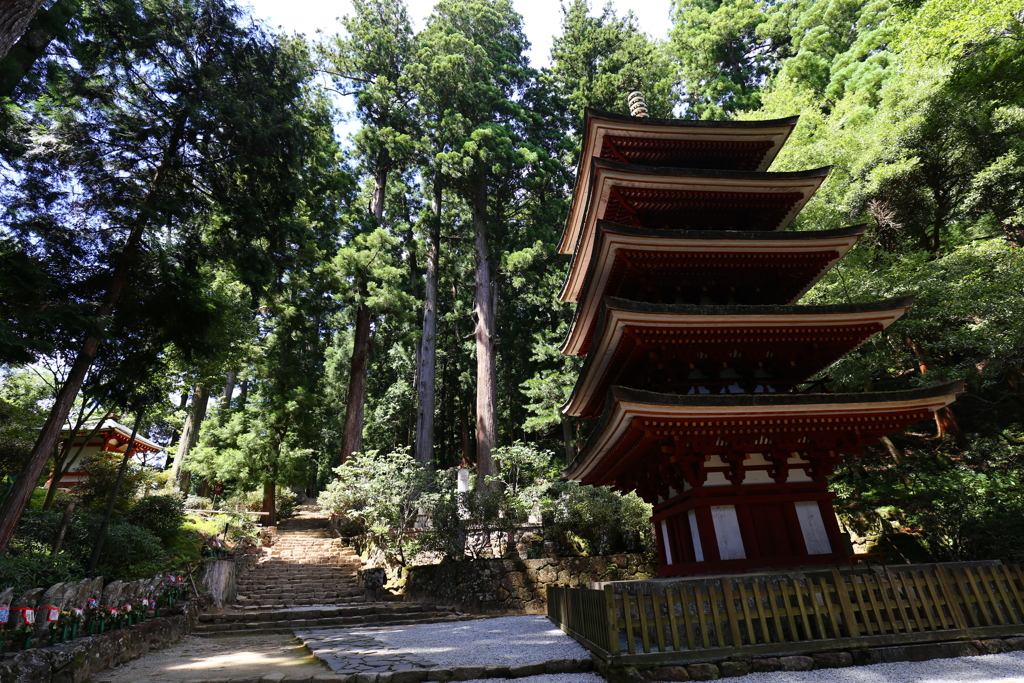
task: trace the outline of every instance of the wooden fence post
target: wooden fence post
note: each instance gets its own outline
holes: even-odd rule
[[[609,655],[616,656],[620,654],[615,598],[615,594],[612,586],[606,585],[604,589],[605,604],[607,619],[607,636],[608,640],[606,649]]]

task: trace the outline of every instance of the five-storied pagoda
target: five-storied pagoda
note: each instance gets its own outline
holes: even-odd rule
[[[863,226],[823,231],[784,231],[827,176],[828,168],[796,172],[766,171],[796,125],[796,117],[769,121],[691,121],[649,118],[636,93],[631,96],[632,117],[588,110],[575,190],[559,251],[573,255],[561,298],[578,305],[562,352],[587,357],[564,414],[596,422],[582,450],[566,468],[569,479],[636,492],[652,505],[661,575],[672,576],[829,564],[847,558],[851,549],[838,524],[825,481],[842,456],[927,418],[962,392],[961,383],[905,391],[852,394],[824,393],[809,379],[896,321],[913,304],[911,295],[872,303],[818,306],[794,305],[863,235]]]

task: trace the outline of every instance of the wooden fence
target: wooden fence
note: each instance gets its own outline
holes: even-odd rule
[[[874,572],[783,572],[714,578],[606,584],[603,589],[548,587],[548,616],[553,622],[601,658],[624,664],[696,661],[740,654],[809,652],[857,646],[886,645],[1024,633],[1024,571],[1018,565],[951,563],[907,566]]]

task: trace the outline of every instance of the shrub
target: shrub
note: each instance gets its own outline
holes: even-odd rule
[[[114,578],[126,581],[152,576],[166,567],[169,558],[158,537],[149,531],[128,523],[111,523],[108,528],[97,571],[106,578]]]
[[[188,510],[207,510],[214,509],[212,501],[210,498],[189,494],[184,501],[184,508]]]
[[[554,542],[561,554],[605,555],[623,552],[651,552],[653,547],[650,523],[651,507],[634,493],[623,496],[605,487],[582,486],[575,482],[560,482],[556,487],[558,497],[546,502],[546,516],[550,521],[545,536]]]
[[[437,493],[424,499],[429,504],[432,526],[424,541],[425,547],[452,559],[462,559],[467,553],[473,558],[480,558],[485,550],[500,551],[503,544],[506,552],[510,552],[518,524],[526,521],[535,500],[543,500],[553,480],[559,476],[552,453],[536,449],[533,445],[517,442],[512,445],[494,449],[494,458],[498,466],[498,476],[487,477],[489,486],[482,490],[474,488],[459,497],[456,491],[456,469],[439,472],[436,487]]]
[[[58,511],[29,511],[24,514],[11,547],[10,556],[26,561],[12,564],[11,572],[34,573],[40,576],[47,576],[68,570],[71,578],[80,578],[87,566],[102,520],[102,515],[76,515],[67,529],[60,554],[51,562],[49,553],[62,516]],[[109,580],[130,580],[157,573],[168,566],[169,556],[162,546],[159,538],[148,530],[115,519],[109,526],[98,564],[97,573]]]
[[[256,491],[237,491],[225,499],[220,509],[225,510],[259,512],[263,510],[263,491]],[[295,506],[297,502],[297,494],[285,487],[279,487],[276,492],[275,507],[276,514],[279,521],[293,516]]]
[[[83,511],[98,512],[105,511],[116,482],[122,458],[122,454],[98,454],[90,458],[81,468],[86,478],[74,487],[73,491],[79,500],[79,509]],[[147,478],[146,469],[134,463],[129,463],[115,502],[115,513],[122,515],[128,513]]]
[[[432,485],[433,475],[409,454],[408,448],[384,455],[374,451],[355,454],[343,465],[334,470],[338,476],[319,497],[318,502],[323,508],[333,514],[357,520],[363,524],[370,541],[383,550],[389,561],[405,566],[418,550],[420,540],[405,532],[412,527],[420,511],[422,494]]]
[[[0,589],[13,587],[17,593],[36,587],[45,587],[56,583],[77,580],[82,577],[82,567],[75,559],[62,553],[55,557],[45,556],[15,556],[9,555],[0,557]]]
[[[149,531],[165,542],[181,530],[185,520],[184,506],[181,496],[173,495],[153,495],[138,500],[127,515],[126,522]]]

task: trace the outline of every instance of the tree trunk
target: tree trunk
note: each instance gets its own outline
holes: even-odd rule
[[[178,410],[183,410],[186,408],[188,400],[188,391],[183,391],[180,393]],[[171,437],[168,443],[173,443],[177,441],[182,434],[176,430],[171,432]],[[163,469],[165,470],[172,465],[172,459],[167,458]]]
[[[949,406],[945,406],[935,411],[934,416],[937,430],[937,434],[940,439],[950,436],[958,446],[962,447],[966,446],[967,440],[954,414]],[[930,370],[931,361],[929,356],[917,342],[909,337],[905,337],[905,341],[911,349],[915,355],[922,375],[926,375]]]
[[[387,180],[390,169],[387,165],[381,165],[376,171],[374,177],[375,183],[371,203],[371,212],[379,223],[383,219],[384,202]]]
[[[371,312],[364,302],[360,302],[357,311],[353,343],[353,352],[350,367],[350,378],[346,406],[345,426],[340,457],[340,463],[344,464],[352,454],[362,450],[362,435],[364,419],[366,380],[370,351],[370,330],[372,322]],[[375,174],[375,183],[372,199],[371,212],[378,221],[382,220],[384,207],[384,197],[389,168],[381,166]],[[364,298],[368,293],[366,283],[361,283],[360,293]]]
[[[5,0],[0,6],[0,61],[5,57],[25,31],[33,17],[43,4],[43,0]]]
[[[6,53],[6,57],[0,53],[0,59],[5,62],[0,72],[0,96],[11,96],[20,82],[38,60],[45,55],[50,44],[58,34],[65,34],[68,25],[81,8],[80,0],[58,0],[47,8],[37,11],[34,18],[30,21],[22,34]]]
[[[231,402],[237,378],[236,372],[230,371],[227,374],[226,381],[221,401],[221,416],[231,407]]]
[[[210,393],[207,387],[201,385],[196,387],[192,400],[192,408],[186,420],[181,438],[171,471],[171,478],[182,492],[187,494],[190,483],[190,474],[182,468],[189,453],[198,441],[199,431],[206,414]]]
[[[276,515],[276,481],[269,481],[264,483],[263,492],[263,502],[262,511],[269,514],[261,516],[263,526],[276,526],[277,522]]]
[[[417,383],[418,404],[415,442],[415,454],[418,461],[426,465],[433,464],[434,454],[435,374],[436,370],[436,332],[438,289],[439,249],[442,191],[439,180],[435,178],[433,190],[432,211],[433,215],[427,233],[427,252],[422,335],[418,360]]]
[[[496,364],[494,344],[496,296],[493,288],[486,218],[487,191],[486,184],[486,174],[481,174],[473,207],[474,237],[474,247],[476,258],[474,314],[475,322],[474,333],[477,361],[476,420],[478,483],[482,491],[487,476],[496,474],[492,453],[496,443]]]
[[[574,445],[575,439],[574,429],[569,416],[563,414],[561,421],[563,436],[564,446],[566,457],[566,465],[571,464],[576,454],[576,450]]]
[[[236,407],[239,409],[243,409],[246,405],[249,386],[249,380],[245,378],[242,382],[240,389],[238,401]]]
[[[354,333],[353,350],[350,371],[349,389],[347,396],[345,422],[340,463],[344,464],[353,454],[362,450],[362,436],[364,417],[367,365],[369,360],[371,315],[369,308],[363,303],[358,306]]]
[[[471,462],[472,448],[471,437],[469,427],[468,408],[460,396],[458,399],[458,406],[460,426],[461,462],[466,463]]]
[[[73,513],[77,501],[73,497],[69,502],[61,521],[51,552],[51,556],[56,556],[59,552],[68,527],[70,523]]]

